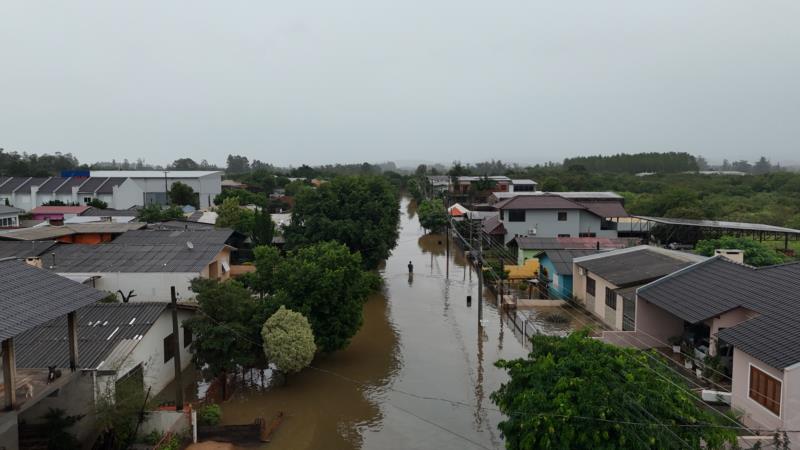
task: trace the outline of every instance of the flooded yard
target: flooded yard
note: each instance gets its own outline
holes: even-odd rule
[[[502,418],[488,397],[506,379],[505,373],[494,367],[495,360],[522,357],[527,353],[513,325],[513,319],[502,320],[492,295],[487,290],[484,311],[485,326],[479,328],[477,316],[477,277],[455,245],[447,262],[443,235],[425,235],[417,222],[413,204],[402,200],[403,217],[398,244],[381,272],[386,282],[382,293],[373,295],[364,306],[364,324],[347,349],[316,359],[311,368],[289,378],[287,384],[270,385],[269,374],[256,374],[242,382],[230,399],[223,403],[223,424],[251,423],[255,417],[273,418],[280,410],[286,414],[286,419],[266,447],[292,449],[431,449],[503,448],[503,442],[496,425]],[[572,324],[542,324],[542,330],[566,332]],[[200,383],[189,386],[190,395],[203,395],[206,385]],[[410,261],[414,266],[414,275],[409,277],[407,266]],[[469,294],[473,300],[470,307],[465,300]]]

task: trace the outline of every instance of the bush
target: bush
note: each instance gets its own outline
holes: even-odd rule
[[[217,404],[207,404],[199,409],[197,415],[199,425],[212,426],[218,425],[221,420],[222,412],[220,406]]]
[[[552,311],[542,315],[542,319],[547,322],[557,324],[564,324],[569,322],[569,317],[563,313],[558,311]]]

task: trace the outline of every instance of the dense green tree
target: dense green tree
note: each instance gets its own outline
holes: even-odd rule
[[[640,172],[672,173],[698,170],[698,165],[695,157],[687,153],[669,152],[667,153],[650,153],[586,156],[565,159],[563,165],[567,167],[579,165],[584,167],[587,171],[619,172],[634,174]]]
[[[275,225],[271,218],[268,208],[261,208],[254,213],[253,226],[252,231],[250,236],[252,241],[255,245],[271,245],[275,230]]]
[[[277,258],[274,250],[257,250],[256,259],[257,272],[254,287],[261,289],[269,295],[268,302],[277,305],[282,305],[307,317],[313,329],[316,345],[319,350],[327,353],[346,347],[350,339],[361,328],[363,305],[375,282],[375,275],[362,269],[361,256],[351,252],[342,244],[334,242],[321,242],[292,251],[284,258]]]
[[[310,185],[308,181],[298,179],[291,181],[284,186],[284,191],[285,195],[294,197],[298,195],[302,190],[310,189]]]
[[[313,332],[308,321],[302,314],[292,311],[282,306],[266,320],[261,331],[263,342],[263,349],[267,362],[274,364],[281,373],[288,374],[299,372],[310,364],[316,351]]]
[[[353,251],[360,252],[365,267],[371,269],[387,258],[394,247],[398,236],[399,210],[397,193],[384,178],[373,176],[354,176],[352,177],[338,177],[316,189],[309,189],[302,191],[296,196],[293,211],[292,222],[285,232],[288,248],[297,248],[313,243],[332,240],[343,243]]]
[[[170,187],[168,194],[169,198],[171,204],[180,206],[191,205],[199,208],[199,197],[190,186],[181,182],[174,182]]]
[[[249,236],[253,231],[255,216],[253,212],[240,206],[237,197],[229,197],[224,200],[222,204],[216,210],[218,215],[215,225],[220,228],[230,228]]]
[[[576,332],[565,338],[534,334],[529,358],[497,362],[497,366],[508,371],[510,379],[490,396],[507,418],[499,424],[508,449],[672,449],[701,448],[718,449],[725,448],[737,438],[734,430],[713,425],[731,425],[700,406],[696,395],[689,390],[682,379],[661,362],[656,354],[647,355],[639,350],[613,346],[589,337],[587,332]]]
[[[213,201],[216,206],[222,205],[222,204],[225,199],[235,197],[240,205],[250,205],[265,206],[267,203],[267,197],[264,193],[258,194],[242,189],[227,189],[216,195]]]
[[[275,247],[267,245],[263,245],[253,248],[254,260],[256,271],[250,274],[246,277],[246,283],[252,290],[258,293],[262,296],[274,294],[277,288],[276,275],[279,265],[283,260],[279,250]]]
[[[723,236],[719,238],[703,240],[697,242],[695,249],[698,253],[707,256],[713,256],[716,249],[738,249],[744,251],[744,263],[754,266],[763,266],[779,264],[784,262],[784,257],[773,249],[757,241],[750,239],[732,236]]]
[[[183,211],[178,206],[173,206],[165,208],[158,204],[151,203],[139,209],[137,213],[137,220],[141,222],[153,223],[176,219],[180,219],[184,217]]]
[[[423,228],[432,232],[436,232],[441,230],[446,226],[448,219],[447,212],[441,199],[424,200],[419,206],[417,210],[420,224]]]
[[[229,154],[227,158],[227,164],[226,173],[233,174],[240,174],[249,172],[250,166],[248,158],[244,156],[238,155],[233,155]]]

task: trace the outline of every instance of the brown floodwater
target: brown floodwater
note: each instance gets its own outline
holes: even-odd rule
[[[385,284],[382,293],[371,296],[364,306],[364,325],[346,349],[330,355],[316,358],[312,367],[290,377],[286,384],[269,382],[269,372],[262,383],[260,374],[241,382],[232,397],[222,404],[224,425],[250,423],[257,417],[273,418],[280,410],[287,416],[266,448],[296,449],[440,449],[503,448],[503,441],[496,424],[503,419],[488,396],[506,380],[505,373],[492,365],[497,359],[522,357],[527,353],[509,325],[500,318],[490,293],[484,306],[485,325],[479,329],[477,317],[477,277],[455,245],[451,245],[448,280],[444,236],[425,235],[418,222],[413,204],[404,198],[401,205],[402,224],[397,246],[381,271]],[[202,396],[207,385],[197,382],[190,387],[193,394]],[[409,278],[407,265],[410,260],[414,266],[414,276]],[[467,294],[473,297],[472,307],[466,304]]]

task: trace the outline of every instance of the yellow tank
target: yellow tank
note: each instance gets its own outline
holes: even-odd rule
[[[538,275],[540,264],[538,258],[532,258],[525,261],[524,265],[505,265],[504,268],[508,275],[508,279],[527,279],[536,278]]]

